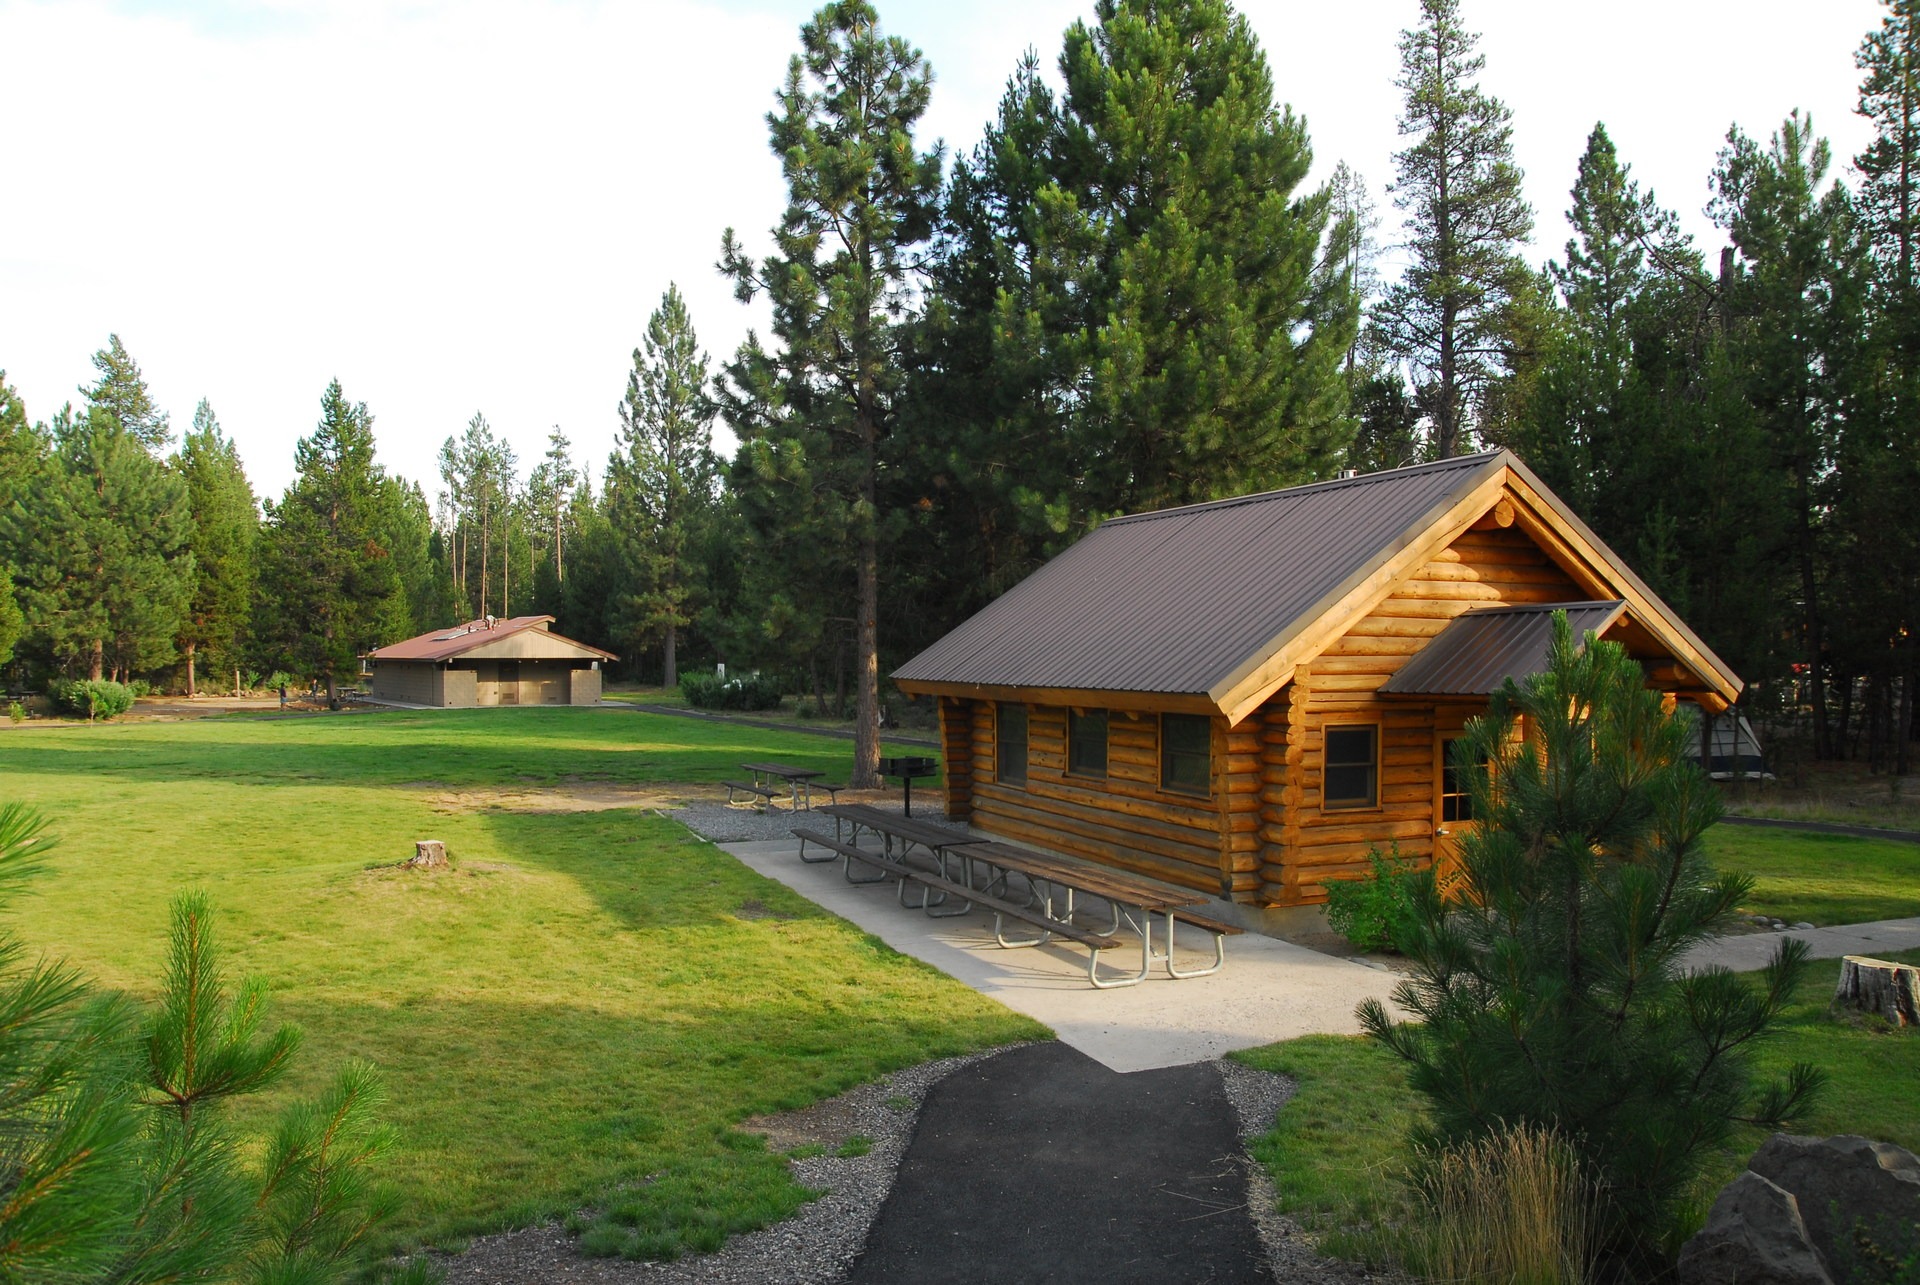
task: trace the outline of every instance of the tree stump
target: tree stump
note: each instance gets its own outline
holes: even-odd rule
[[[433,868],[444,867],[449,865],[444,842],[437,840],[416,840],[416,853],[405,865],[414,868]]]
[[[1835,1002],[1872,1014],[1881,1015],[1897,1026],[1920,1026],[1920,968],[1861,956],[1845,956],[1835,996]]]

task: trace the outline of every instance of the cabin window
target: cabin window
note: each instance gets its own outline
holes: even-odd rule
[[[1104,778],[1107,774],[1108,744],[1108,713],[1104,710],[1091,710],[1084,712],[1068,710],[1068,760],[1069,772],[1074,775]]]
[[[1160,720],[1161,786],[1164,790],[1205,795],[1211,794],[1211,722],[1206,716],[1163,714]]]
[[[1376,725],[1326,726],[1324,736],[1323,807],[1329,809],[1373,808],[1378,805],[1378,756],[1379,730]]]
[[[1441,796],[1441,821],[1446,822],[1469,822],[1474,819],[1469,777],[1461,772],[1454,762],[1454,750],[1460,743],[1459,738],[1448,738],[1442,741]],[[1475,755],[1476,770],[1484,775],[1488,763],[1484,755]]]
[[[1001,702],[996,707],[996,749],[995,770],[996,780],[1002,783],[1025,785],[1027,778],[1028,734],[1027,708],[1021,704]]]

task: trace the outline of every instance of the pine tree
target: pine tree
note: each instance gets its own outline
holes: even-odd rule
[[[185,485],[151,453],[148,443],[166,440],[166,417],[155,412],[135,365],[116,339],[94,358],[103,375],[88,395],[99,398],[78,414],[64,408],[50,426],[48,458],[5,516],[6,545],[13,550],[17,590],[30,638],[59,669],[83,668],[90,679],[103,678],[109,665],[119,673],[145,672],[170,662],[192,587],[191,521]]]
[[[225,438],[209,403],[203,399],[195,411],[193,428],[184,438],[174,466],[185,482],[192,523],[189,546],[194,558],[194,586],[177,644],[186,661],[188,696],[196,695],[196,663],[202,648],[228,660],[239,654],[247,639],[256,572],[254,549],[260,525],[256,501],[234,444]]]
[[[1897,703],[1869,744],[1874,766],[1909,771],[1914,727],[1914,688],[1920,681],[1920,512],[1910,501],[1920,490],[1920,248],[1920,6],[1913,0],[1888,0],[1881,28],[1867,36],[1855,60],[1864,74],[1858,111],[1874,125],[1875,139],[1854,161],[1860,176],[1856,208],[1872,253],[1871,380],[1844,423],[1840,465],[1846,488],[1834,516],[1853,537],[1841,565],[1847,572],[1843,600],[1871,622],[1860,630],[1862,649],[1882,672],[1881,687],[1898,689]],[[1881,762],[1886,740],[1894,746],[1890,764]]]
[[[172,441],[169,416],[154,405],[139,366],[128,353],[118,335],[113,334],[107,348],[96,352],[91,360],[100,376],[93,386],[82,386],[79,391],[89,405],[111,417],[123,430],[148,451],[158,453]]]
[[[1522,196],[1522,173],[1513,162],[1510,109],[1478,87],[1485,57],[1475,52],[1479,37],[1462,27],[1458,0],[1421,0],[1422,24],[1401,34],[1399,88],[1406,94],[1400,134],[1413,141],[1396,156],[1395,204],[1406,216],[1410,265],[1374,313],[1390,347],[1412,367],[1420,406],[1432,425],[1433,454],[1444,458],[1468,450],[1474,436],[1478,400],[1497,375],[1512,367],[1509,308],[1527,290],[1529,273],[1516,248],[1532,234],[1532,212]]]
[[[835,0],[802,27],[803,52],[792,60],[777,110],[768,115],[773,153],[781,159],[790,202],[775,235],[776,251],[756,264],[728,229],[721,263],[743,303],[764,291],[772,304],[774,352],[751,335],[727,370],[732,387],[725,406],[750,468],[736,470],[736,479],[770,481],[765,465],[776,455],[789,457],[817,503],[814,533],[852,546],[857,708],[853,787],[879,784],[878,548],[877,469],[881,441],[892,431],[900,391],[902,316],[909,304],[914,250],[929,238],[941,176],[941,154],[915,152],[912,133],[927,105],[932,76],[923,57],[903,39],[881,35],[877,13],[865,0]],[[840,602],[823,602],[812,608],[824,615],[846,614]]]
[[[263,541],[256,631],[282,664],[326,679],[330,703],[340,677],[358,672],[357,656],[390,640],[393,604],[402,591],[389,549],[381,542],[381,491],[388,481],[374,458],[373,420],[364,403],[349,403],[336,379],[322,396],[322,415],[314,433],[296,446],[297,476],[279,503],[269,505]]]
[[[1787,519],[1777,550],[1795,575],[1799,612],[1797,640],[1809,680],[1815,753],[1824,758],[1838,755],[1827,685],[1835,679],[1828,596],[1833,553],[1824,524],[1831,498],[1823,492],[1831,474],[1851,379],[1858,373],[1856,346],[1864,328],[1864,265],[1849,193],[1827,179],[1831,149],[1814,136],[1810,120],[1796,111],[1764,148],[1735,128],[1712,176],[1715,196],[1709,211],[1728,232],[1739,257],[1725,285],[1733,362],[1786,493]]]
[[[1777,1127],[1806,1111],[1824,1076],[1807,1065],[1776,1081],[1758,1077],[1751,1054],[1804,975],[1805,943],[1785,941],[1756,984],[1722,969],[1682,971],[1684,951],[1722,930],[1752,888],[1749,877],[1715,874],[1704,856],[1703,836],[1722,811],[1713,784],[1684,753],[1693,729],[1663,712],[1662,699],[1619,643],[1574,637],[1558,612],[1549,668],[1495,695],[1489,713],[1470,722],[1452,764],[1469,785],[1472,827],[1460,841],[1458,866],[1444,892],[1430,871],[1416,885],[1416,921],[1396,939],[1415,967],[1392,998],[1413,1020],[1397,1022],[1376,999],[1359,1009],[1365,1030],[1408,1064],[1411,1084],[1432,1107],[1422,1138],[1450,1146],[1518,1125],[1546,1128],[1576,1146],[1599,1193],[1594,1231],[1611,1279],[1640,1281],[1662,1274],[1661,1242],[1682,1215],[1687,1187],[1738,1122]]]
[[[608,470],[607,510],[625,555],[622,560],[628,579],[617,610],[631,644],[661,640],[665,686],[677,685],[677,639],[692,619],[694,582],[690,551],[698,527],[712,504],[717,467],[711,448],[711,424],[717,410],[707,396],[708,367],[677,286],[670,285],[648,323],[643,348],[635,349],[626,397],[620,408],[621,429]]]
[[[1077,328],[1064,337],[1085,377],[1085,405],[1069,427],[1094,511],[1135,510],[1193,502],[1325,477],[1337,467],[1350,433],[1343,370],[1357,327],[1351,223],[1332,219],[1332,189],[1300,190],[1312,161],[1305,123],[1274,101],[1272,76],[1249,23],[1223,0],[1101,0],[1093,29],[1078,21],[1068,30],[1060,63],[1066,87],[1047,154],[1057,168],[1040,196],[1041,224],[1050,239],[1082,250],[1073,280],[1080,303]]]

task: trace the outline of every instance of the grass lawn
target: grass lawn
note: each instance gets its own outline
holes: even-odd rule
[[[1298,1093],[1281,1111],[1272,1130],[1254,1143],[1253,1155],[1270,1169],[1283,1208],[1309,1225],[1326,1228],[1322,1248],[1337,1255],[1366,1258],[1370,1249],[1363,1226],[1391,1212],[1402,1196],[1396,1182],[1406,1163],[1405,1137],[1422,1110],[1397,1060],[1364,1037],[1309,1036],[1235,1054],[1247,1064],[1294,1077]],[[1830,1082],[1814,1113],[1795,1129],[1816,1137],[1851,1132],[1920,1151],[1920,1122],[1907,1093],[1891,1086],[1920,1083],[1920,1031],[1880,1029],[1828,1012],[1841,961],[1825,960],[1812,963],[1807,982],[1757,1059],[1763,1073],[1778,1073],[1796,1061],[1810,1062],[1827,1070]],[[1714,1191],[1737,1174],[1765,1136],[1748,1128],[1711,1161],[1703,1181],[1702,1217]],[[1920,951],[1889,956],[1907,963],[1920,962]]]
[[[1713,827],[1706,836],[1709,858],[1721,869],[1754,876],[1754,891],[1745,908],[1793,923],[1804,921],[1823,926],[1920,915],[1920,843],[1725,824]]]
[[[0,736],[0,801],[20,800],[46,812],[61,840],[47,874],[7,914],[32,949],[68,958],[103,983],[149,997],[161,969],[168,900],[182,886],[206,886],[219,910],[231,971],[261,974],[274,988],[273,1018],[300,1023],[308,1037],[297,1071],[256,1114],[319,1086],[350,1056],[382,1066],[402,1140],[388,1173],[408,1194],[385,1247],[440,1243],[612,1199],[638,1230],[630,1245],[656,1253],[785,1214],[802,1198],[779,1160],[729,1129],[745,1115],[798,1106],[910,1063],[1043,1034],[1043,1030],[759,877],[674,823],[639,809],[540,812],[475,806],[488,790],[717,781],[754,757],[779,757],[845,779],[852,749],[834,740],[621,710],[510,709],[10,730]],[[379,867],[409,856],[416,838],[445,839],[457,868],[432,874]]]

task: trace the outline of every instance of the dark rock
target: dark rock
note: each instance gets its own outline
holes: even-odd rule
[[[1750,1160],[1749,1169],[1794,1195],[1813,1244],[1834,1271],[1859,1259],[1856,1231],[1862,1231],[1883,1250],[1909,1251],[1915,1247],[1916,1225],[1920,1225],[1920,1158],[1901,1147],[1848,1134],[1822,1139],[1774,1134]]]
[[[1750,1170],[1724,1188],[1710,1212],[1705,1227],[1683,1246],[1677,1265],[1679,1285],[1835,1285],[1810,1239],[1794,1195]]]

